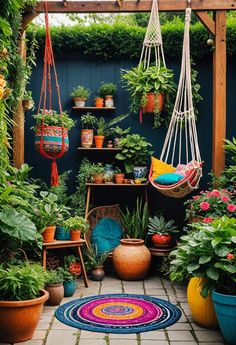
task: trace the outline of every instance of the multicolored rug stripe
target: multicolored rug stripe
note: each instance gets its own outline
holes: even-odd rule
[[[177,322],[181,316],[181,312],[177,307],[170,303],[161,299],[143,295],[121,294],[110,294],[104,295],[92,296],[71,301],[61,306],[56,310],[55,315],[60,322],[75,328],[96,332],[111,333],[138,333],[165,328]]]

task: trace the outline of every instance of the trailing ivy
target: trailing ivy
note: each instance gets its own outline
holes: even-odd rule
[[[126,59],[136,61],[139,59],[142,45],[146,29],[138,26],[127,26],[123,24],[116,24],[112,26],[105,24],[94,24],[86,27],[78,25],[68,27],[64,26],[51,28],[51,33],[54,51],[58,53],[75,52],[82,57],[87,57],[102,61]],[[162,31],[165,54],[168,59],[180,58],[182,50],[182,46],[184,23],[179,19],[170,22],[166,22],[162,27]],[[191,56],[195,61],[211,55],[211,48],[206,44],[209,35],[206,29],[199,23],[195,23],[190,27],[191,45]],[[227,28],[227,33],[228,53],[232,54],[236,53],[235,37],[236,35],[236,23],[229,18]],[[45,28],[39,27],[36,31],[36,37],[41,51],[43,51],[45,35]],[[29,41],[31,40],[32,32],[32,26],[27,32]]]

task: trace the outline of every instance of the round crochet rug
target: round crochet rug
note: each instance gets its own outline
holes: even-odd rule
[[[56,310],[55,315],[60,322],[75,328],[96,332],[113,333],[137,333],[165,328],[177,322],[181,315],[181,311],[177,307],[170,303],[161,299],[143,295],[119,294],[110,294],[104,295],[92,296],[71,301],[61,306]]]

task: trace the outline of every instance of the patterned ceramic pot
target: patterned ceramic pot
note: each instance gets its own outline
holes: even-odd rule
[[[43,144],[43,148],[46,153],[53,157],[62,151],[63,137],[64,135],[65,148],[65,152],[68,151],[69,147],[68,129],[66,128],[59,127],[55,126],[45,126],[43,129],[42,126],[37,126],[36,130],[35,139],[35,147],[36,151],[40,152],[40,146],[41,136],[42,138]]]
[[[109,95],[108,95],[106,96],[105,97],[105,107],[114,107],[114,103],[113,96]]]
[[[82,129],[81,132],[81,146],[87,148],[88,148],[92,147],[93,143],[94,133],[93,129]]]
[[[113,165],[111,164],[106,164],[105,167],[104,176],[103,174],[103,179],[105,183],[109,183],[113,182],[114,178],[114,172]]]
[[[81,97],[74,97],[73,100],[75,104],[76,107],[85,107],[85,105],[86,99]]]
[[[147,167],[143,166],[136,166],[138,167],[134,167],[133,176],[134,174],[134,179],[136,179],[145,178],[146,176],[147,171]]]

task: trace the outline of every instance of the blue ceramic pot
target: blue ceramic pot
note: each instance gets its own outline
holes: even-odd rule
[[[64,297],[69,297],[73,296],[74,292],[75,294],[76,286],[76,281],[64,281],[63,285],[64,287]]]
[[[212,296],[213,301],[215,310],[220,327],[221,331],[221,332],[227,343],[236,345],[236,296],[230,295],[226,295],[213,291]]]
[[[146,176],[147,171],[147,167],[145,166],[136,166],[138,167],[134,167],[133,173],[134,175],[134,179],[136,179],[145,178]]]
[[[64,227],[58,226],[56,228],[55,239],[58,240],[70,240],[70,232],[65,229]]]

